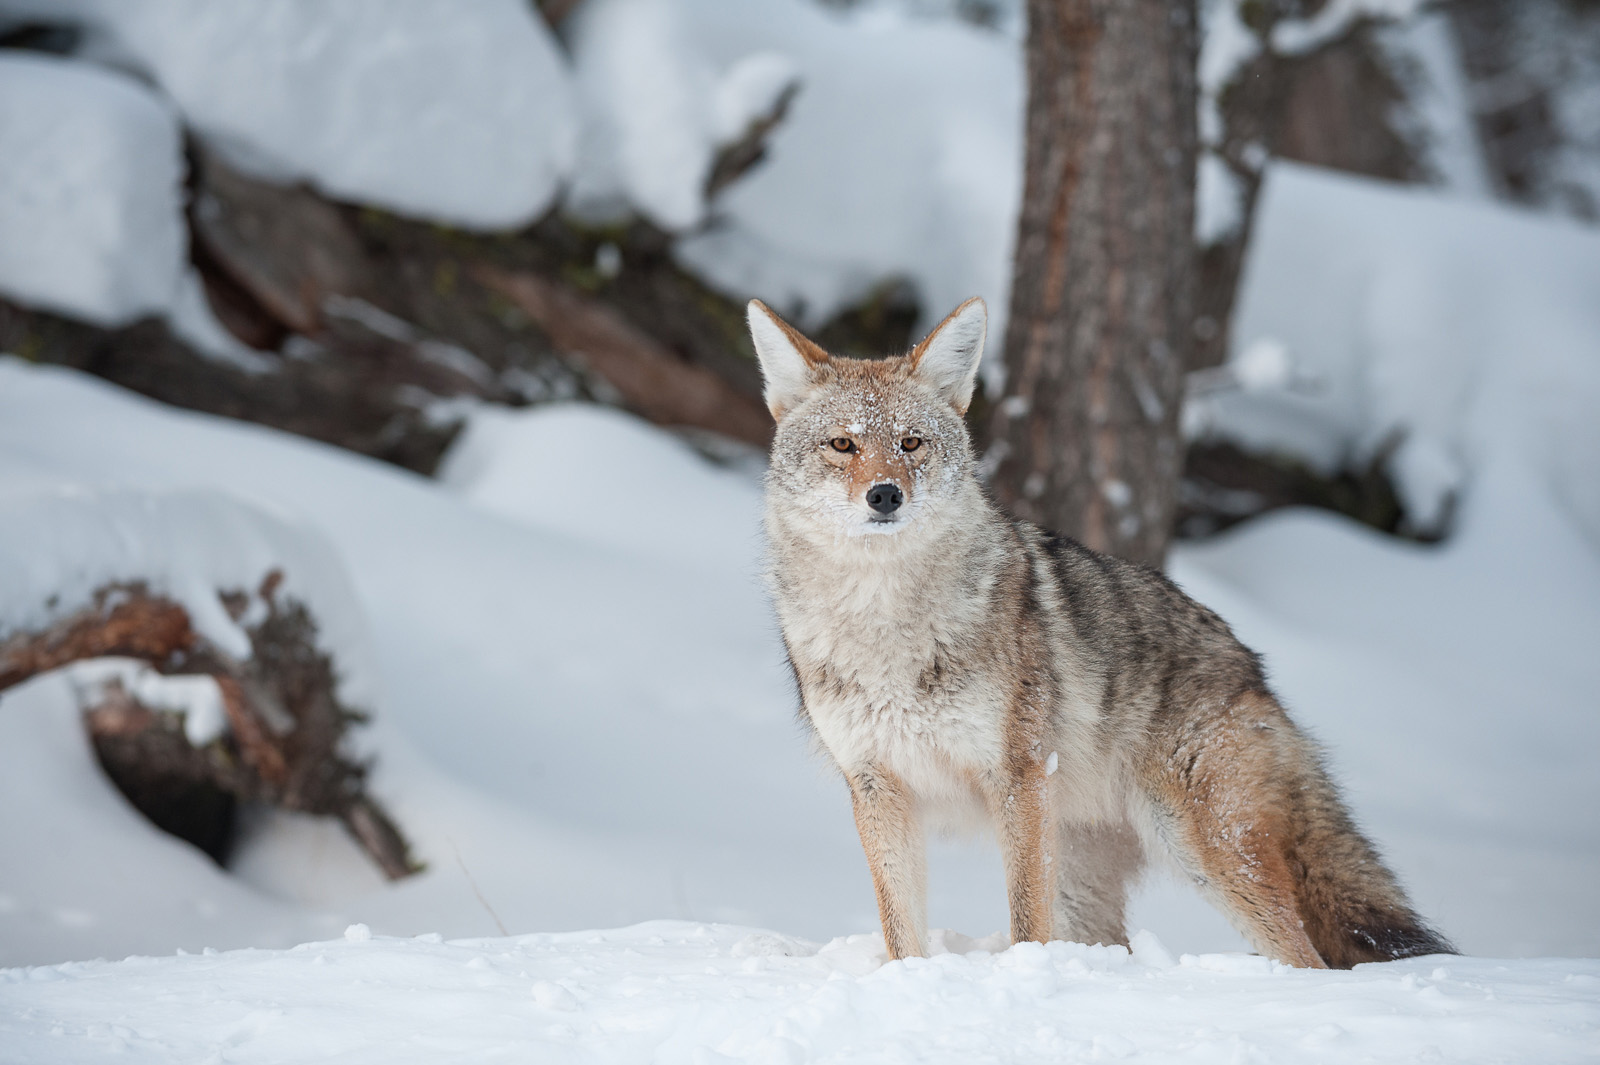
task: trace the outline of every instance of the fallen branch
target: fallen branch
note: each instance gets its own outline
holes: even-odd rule
[[[97,591],[92,605],[38,633],[19,633],[0,643],[0,691],[72,662],[111,656],[139,659],[165,675],[209,675],[216,681],[229,727],[223,736],[198,746],[186,734],[182,715],[146,706],[117,682],[107,683],[84,713],[85,724],[104,768],[125,794],[157,824],[202,846],[216,857],[225,849],[234,802],[260,803],[291,811],[339,818],[355,840],[391,880],[416,871],[405,840],[387,813],[365,790],[367,767],[340,752],[347,727],[363,717],[338,701],[333,661],[316,646],[316,624],[302,603],[278,597],[281,574],[273,570],[254,595],[266,607],[262,620],[246,626],[252,649],[250,659],[238,662],[195,632],[186,608],[137,584],[116,584]],[[242,620],[253,596],[232,591],[221,598],[237,622]]]
[[[43,632],[18,634],[0,642],[0,691],[73,661],[97,657],[122,656],[143,659],[157,666],[195,648],[198,638],[192,628],[186,611],[176,603],[149,595],[141,584],[101,588],[90,608],[54,624]]]
[[[616,310],[567,286],[528,271],[511,272],[479,264],[471,270],[474,279],[512,302],[546,333],[556,348],[576,358],[616,390],[625,406],[656,424],[694,427],[718,432],[763,447],[769,444],[774,423],[760,400],[736,390],[715,373],[685,361],[633,325]]]
[[[714,199],[722,190],[736,181],[765,158],[768,135],[783,121],[793,100],[800,90],[800,82],[792,81],[780,91],[767,112],[753,119],[739,138],[721,148],[717,154],[707,178],[704,193],[706,200]]]

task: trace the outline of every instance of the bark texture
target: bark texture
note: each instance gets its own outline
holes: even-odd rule
[[[992,487],[1016,514],[1078,538],[1090,547],[1149,564],[1160,564],[1170,536],[1181,458],[1178,424],[1182,376],[1193,320],[1193,196],[1196,144],[1196,21],[1193,0],[1030,0],[1025,178],[1006,351],[1006,390],[991,420]]]

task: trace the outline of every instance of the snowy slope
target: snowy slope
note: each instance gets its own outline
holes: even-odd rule
[[[651,439],[657,430],[618,431],[615,413],[553,409],[527,414],[531,447],[477,468],[478,499],[344,453],[262,429],[163,409],[86,377],[0,362],[0,487],[30,493],[67,483],[165,491],[222,486],[319,529],[342,555],[371,630],[381,680],[372,742],[381,755],[376,787],[417,841],[430,872],[383,889],[333,830],[294,821],[266,825],[229,878],[167,840],[146,839],[112,886],[78,864],[126,830],[109,786],[81,783],[82,749],[70,769],[38,762],[29,742],[0,743],[0,805],[38,804],[43,780],[88,796],[55,823],[0,823],[0,947],[11,962],[202,946],[289,944],[355,919],[385,931],[484,934],[496,928],[472,884],[512,930],[602,927],[663,915],[756,924],[818,937],[874,928],[876,915],[842,787],[819,771],[792,716],[792,693],[756,573],[755,486]],[[1324,515],[1283,514],[1176,557],[1174,574],[1262,650],[1291,708],[1329,743],[1356,808],[1431,914],[1471,952],[1600,954],[1600,920],[1591,891],[1600,859],[1592,811],[1600,793],[1584,754],[1600,741],[1588,696],[1600,683],[1600,665],[1582,651],[1600,641],[1600,564],[1537,485],[1515,480],[1476,493],[1457,539],[1440,551],[1393,542]],[[1003,890],[992,846],[976,843],[935,852],[932,921],[978,935],[1004,926]],[[1134,916],[1180,950],[1235,948],[1240,941],[1188,893],[1167,889]],[[74,704],[48,678],[5,697],[7,726],[70,749]],[[117,918],[132,897],[162,901],[142,922]],[[514,520],[502,514],[518,478],[529,508]],[[62,855],[51,842],[65,833],[85,846]],[[284,920],[283,902],[302,903],[299,922]],[[252,882],[262,903],[238,901]]]
[[[1458,958],[1426,958],[1338,973],[1304,971],[1237,954],[1172,957],[1150,936],[1127,950],[1062,943],[1026,944],[995,955],[959,938],[944,944],[955,952],[881,966],[876,947],[864,935],[818,944],[737,927],[656,922],[610,932],[460,941],[374,937],[363,925],[350,928],[344,939],[275,952],[256,950],[0,972],[0,1046],[26,1062],[336,1061],[381,1063],[498,1061],[795,1065],[804,1062],[1189,1062],[1591,1062],[1600,1032],[1600,962],[1567,960],[1508,963]]]

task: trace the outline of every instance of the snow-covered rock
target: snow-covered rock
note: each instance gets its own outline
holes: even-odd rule
[[[26,53],[0,52],[0,292],[18,301],[111,327],[167,310],[175,298],[186,263],[186,238],[182,214],[183,159],[179,121],[166,101],[127,75],[86,64]]]
[[[746,118],[760,113],[792,75],[800,87],[783,122],[770,134],[767,159],[720,196],[704,226],[676,246],[682,263],[736,297],[758,296],[807,323],[821,321],[887,277],[909,278],[917,286],[929,327],[962,299],[983,294],[997,316],[1007,307],[1011,249],[1021,184],[1023,80],[1017,41],[952,19],[920,19],[885,6],[847,17],[805,0],[749,0],[733,5],[707,0],[595,0],[580,11],[573,32],[576,73],[590,122],[576,194],[580,206],[621,198],[668,227],[700,223],[704,182],[718,142],[736,137]]]
[[[383,206],[403,213],[476,228],[513,228],[533,220],[552,204],[573,161],[576,133],[569,73],[557,46],[533,5],[522,0],[477,0],[467,7],[449,0],[339,0],[241,0],[220,5],[203,0],[72,0],[71,9],[109,39],[105,51],[148,72],[175,102],[187,124],[241,168],[270,179],[309,181],[330,197]]]
[[[1211,399],[1211,430],[1256,448],[1292,453],[1325,470],[1364,461],[1399,441],[1389,466],[1409,512],[1425,527],[1441,517],[1450,498],[1460,499],[1493,457],[1513,456],[1544,479],[1597,544],[1600,539],[1600,345],[1600,233],[1521,211],[1286,163],[1275,163],[1267,171],[1233,327],[1233,359],[1241,359],[1265,337],[1280,344],[1307,387],[1219,394]]]

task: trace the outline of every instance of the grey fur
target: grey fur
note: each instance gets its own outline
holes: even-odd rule
[[[1003,514],[982,491],[967,430],[947,388],[918,374],[925,343],[909,355],[880,361],[834,359],[806,350],[807,391],[787,393],[773,446],[765,509],[773,598],[808,720],[850,785],[892,956],[923,952],[921,831],[927,822],[987,821],[995,827],[1006,862],[1015,937],[1123,942],[1127,887],[1152,853],[1174,859],[1260,950],[1297,964],[1338,966],[1451,949],[1417,915],[1369,842],[1356,830],[1309,739],[1288,719],[1266,684],[1260,661],[1219,618],[1158,572],[1103,555]],[[882,479],[903,489],[906,505],[888,521],[861,502],[866,485]]]

